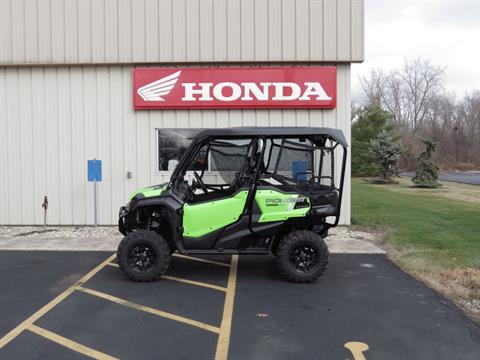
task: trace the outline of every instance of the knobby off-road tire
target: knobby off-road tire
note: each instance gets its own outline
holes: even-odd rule
[[[286,235],[279,243],[276,253],[277,264],[282,275],[292,282],[301,283],[309,283],[315,281],[327,269],[329,260],[329,251],[325,242],[321,236],[311,231],[305,230],[294,231]]]
[[[149,282],[157,280],[165,273],[169,265],[171,252],[168,244],[162,236],[153,231],[139,230],[130,233],[125,236],[119,245],[117,252],[117,257],[119,266],[122,271],[129,279],[139,282]]]

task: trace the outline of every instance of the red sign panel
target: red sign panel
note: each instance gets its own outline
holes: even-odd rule
[[[134,109],[182,109],[233,108],[335,108],[336,102],[336,67],[330,66],[323,67],[301,67],[215,68],[135,68],[133,72],[134,84]]]

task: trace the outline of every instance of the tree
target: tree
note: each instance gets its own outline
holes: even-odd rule
[[[369,148],[371,139],[376,139],[383,130],[390,132],[393,130],[393,126],[389,123],[390,115],[377,106],[371,106],[367,108],[355,109],[354,114],[356,119],[352,126],[352,175],[357,176],[377,176],[379,173],[379,169]]]
[[[435,143],[429,140],[422,140],[425,146],[425,150],[418,156],[417,163],[417,168],[416,173],[412,180],[417,187],[428,188],[436,188],[441,185],[437,181],[438,179],[438,173],[439,169],[437,165],[432,161],[432,155],[435,151],[437,147],[437,143]]]
[[[480,90],[475,90],[466,94],[458,100],[455,93],[444,88],[444,68],[432,63],[427,59],[418,58],[411,60],[405,60],[403,67],[388,71],[375,68],[359,79],[363,90],[358,104],[368,107],[372,105],[378,106],[392,116],[389,122],[395,125],[396,131],[401,137],[402,143],[406,150],[401,157],[400,166],[405,169],[415,170],[418,154],[422,152],[425,146],[421,139],[428,139],[439,144],[437,151],[432,155],[432,159],[447,169],[471,170],[480,169]]]
[[[396,165],[398,162],[403,151],[401,144],[396,140],[393,137],[389,132],[384,129],[377,138],[370,141],[370,150],[380,170],[383,183],[388,183],[393,182],[392,177],[398,175]]]
[[[428,114],[430,105],[436,94],[443,90],[444,68],[439,67],[431,64],[429,60],[417,58],[411,61],[405,61],[403,70],[399,75],[405,85],[404,93],[405,95],[406,115],[414,135]]]
[[[381,107],[383,103],[383,99],[385,87],[385,76],[384,72],[380,69],[375,68],[375,69],[370,70],[369,74],[365,76],[359,78],[360,84],[363,90],[364,95],[366,98],[368,106],[372,106]]]
[[[405,60],[403,68],[399,70],[393,70],[385,74],[381,70],[376,69],[360,79],[363,90],[369,104],[379,105],[393,116],[393,120],[398,124],[405,125],[415,135],[417,131],[428,116],[430,110],[430,106],[435,96],[443,91],[444,68],[434,65],[427,59],[418,58],[411,60]]]

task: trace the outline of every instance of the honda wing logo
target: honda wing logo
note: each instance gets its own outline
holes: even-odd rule
[[[141,87],[137,91],[138,95],[142,97],[143,100],[148,101],[163,101],[165,100],[161,97],[169,94],[175,85],[182,71],[177,71],[177,72],[162,78],[158,80]]]

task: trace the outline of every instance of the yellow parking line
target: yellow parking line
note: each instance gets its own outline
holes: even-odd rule
[[[366,359],[363,353],[369,349],[368,345],[362,342],[348,342],[344,344],[344,347],[350,350],[354,358],[354,360],[366,360]]]
[[[113,254],[104,261],[89,272],[73,285],[66,290],[60,294],[29,317],[5,335],[0,339],[0,349],[2,348],[21,333],[23,331],[28,328],[36,321],[44,315],[62,301],[66,298],[74,291],[75,287],[81,286],[91,278],[103,268],[116,257],[116,254]]]
[[[77,287],[76,290],[82,291],[89,294],[133,309],[146,312],[155,315],[166,318],[183,323],[206,330],[215,333],[220,333],[220,329],[218,327],[207,324],[191,319],[156,309],[150,307],[137,304],[108,294],[91,289],[86,288],[82,287]]]
[[[225,360],[228,358],[228,354],[230,337],[235,295],[237,274],[238,260],[238,255],[233,255],[232,257],[225,300],[222,320],[220,328],[220,332],[217,344],[215,360]]]
[[[98,360],[119,360],[116,358],[108,355],[85,346],[52,332],[32,324],[26,329],[53,342],[57,343],[74,351]]]
[[[230,267],[230,264],[205,259],[201,258],[193,257],[181,254],[180,254],[175,253],[171,255],[180,258],[182,258],[195,261],[212,264],[226,267]]]
[[[173,281],[180,282],[188,284],[193,285],[204,287],[224,292],[228,291],[227,290],[227,288],[207,283],[177,277],[164,275],[161,278]]]
[[[166,279],[167,280],[180,282],[192,285],[204,287],[224,292],[226,292],[227,289],[225,287],[219,286],[213,284],[191,280],[183,278],[175,277],[174,276],[162,275],[162,279]],[[119,267],[119,265],[115,263],[110,263],[107,265],[114,267]]]

